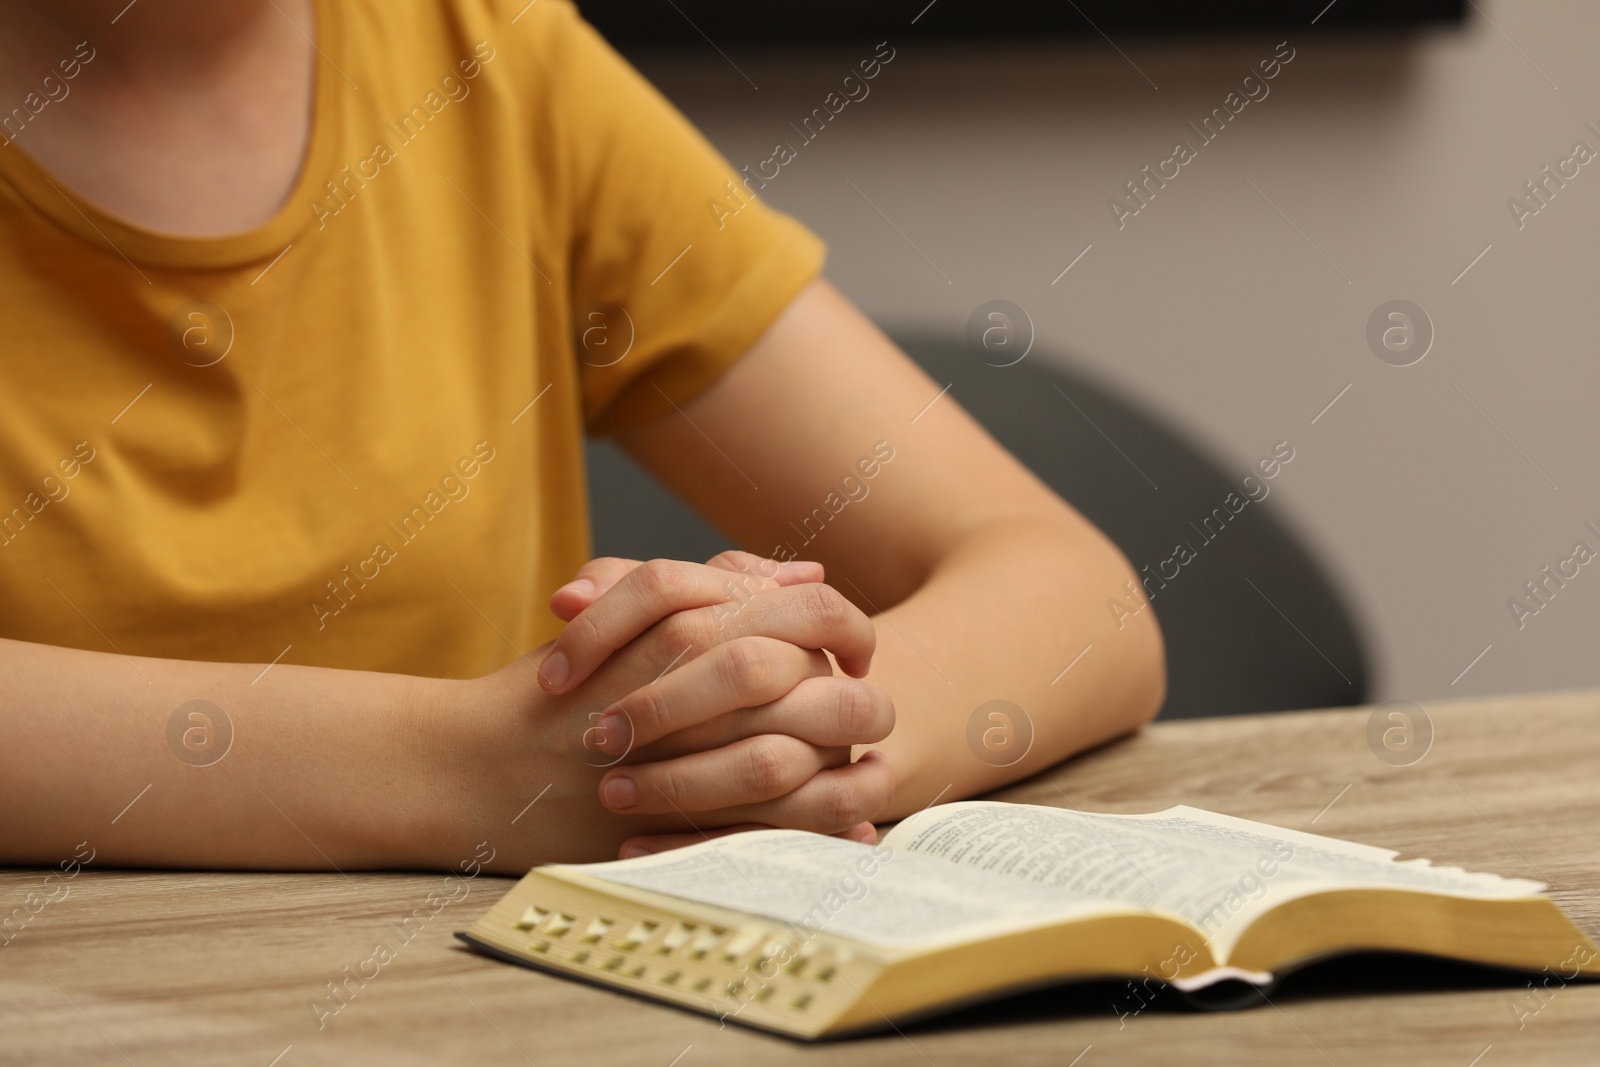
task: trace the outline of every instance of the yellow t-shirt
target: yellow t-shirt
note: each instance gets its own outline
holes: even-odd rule
[[[823,245],[799,224],[753,200],[749,185],[562,0],[318,0],[316,85],[309,148],[294,190],[275,217],[250,232],[217,238],[172,237],[127,224],[77,197],[26,155],[26,126],[0,128],[0,588],[0,636],[143,656],[321,665],[448,677],[481,676],[550,638],[560,628],[545,602],[589,555],[581,433],[609,433],[665,414],[712,383],[821,269]]]

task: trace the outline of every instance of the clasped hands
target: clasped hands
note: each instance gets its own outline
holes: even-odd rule
[[[884,740],[895,724],[889,695],[865,681],[877,635],[868,617],[824,581],[822,564],[806,561],[780,562],[730,550],[703,565],[671,560],[595,559],[551,597],[551,610],[568,624],[539,663],[539,684],[551,695],[575,694],[606,667],[631,659],[628,671],[610,671],[612,679],[654,670],[657,676],[589,714],[580,744],[587,764],[608,768],[598,785],[599,802],[618,815],[678,815],[685,832],[635,836],[623,842],[618,855],[628,858],[742,830],[781,826],[874,841],[872,818],[889,803],[895,779],[884,755],[872,750],[852,763],[852,746]],[[824,650],[832,654],[844,676],[836,674]]]

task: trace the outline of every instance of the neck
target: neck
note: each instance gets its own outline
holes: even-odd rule
[[[269,219],[291,190],[310,137],[316,68],[314,0],[77,0],[0,0],[0,116],[12,122],[0,126],[18,146],[0,145],[0,152],[22,152],[53,174],[60,185],[124,220],[162,233],[207,236],[242,232]]]
[[[103,57],[101,69],[116,68],[132,74],[156,68],[170,77],[206,71],[227,60],[235,49],[251,42],[272,24],[286,20],[300,32],[313,37],[312,0],[135,0],[131,4],[126,0],[24,0],[0,3],[0,63],[26,65],[24,69],[51,64],[85,40]]]

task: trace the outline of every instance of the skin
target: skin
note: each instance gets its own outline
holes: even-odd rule
[[[5,745],[0,747],[0,862],[53,864],[90,837],[104,865],[277,869],[453,868],[491,842],[494,871],[520,873],[536,862],[593,860],[672,846],[767,824],[872,839],[871,823],[1008,783],[1139,726],[1159,708],[1165,685],[1160,635],[1150,610],[1117,627],[1105,604],[1136,577],[1112,544],[1001,449],[835,289],[819,279],[716,384],[669,416],[625,434],[619,443],[706,517],[755,554],[729,553],[707,563],[595,559],[550,601],[567,626],[559,639],[485,678],[462,681],[298,667],[140,659],[0,639]],[[67,187],[136,224],[177,235],[241,232],[270,218],[288,194],[306,143],[315,32],[307,0],[143,0],[105,33],[124,1],[60,4],[0,1],[0,101],[25,95],[33,77],[88,36],[105,42],[63,106],[7,150],[28,150]],[[173,707],[198,698],[227,707],[237,744],[219,763],[200,769],[173,758],[165,734]],[[1005,767],[980,760],[968,743],[968,721],[979,706],[998,697],[1022,707],[1033,736],[1025,756]],[[763,556],[801,539],[792,524],[823,503],[880,441],[895,452],[855,498],[784,568]]]
[[[0,0],[0,99],[8,109],[40,86],[38,81],[86,40],[96,56],[71,83],[70,95],[20,134],[14,147],[24,149],[74,191],[116,215],[156,231],[187,236],[215,236],[250,229],[270,219],[291,191],[308,141],[316,53],[302,32],[315,39],[310,0],[141,0],[112,24],[128,0]]]

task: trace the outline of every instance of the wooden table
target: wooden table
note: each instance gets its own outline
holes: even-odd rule
[[[655,1067],[777,1063],[946,1065],[1004,1063],[1091,1067],[1109,1064],[1468,1065],[1600,1064],[1600,984],[1570,985],[1536,999],[1520,978],[1466,968],[1332,966],[1288,981],[1265,1006],[1231,1013],[1199,1014],[1159,1004],[1119,1022],[1120,985],[1108,983],[1033,994],[881,1036],[812,1048],[480,957],[458,947],[451,934],[473,922],[512,882],[485,875],[447,890],[442,876],[97,872],[90,866],[0,946],[0,1064],[424,1064],[634,1064]],[[1426,704],[1434,733],[1431,751],[1410,767],[1377,759],[1367,741],[1368,708],[1162,723],[1000,794],[1005,799],[1115,812],[1149,811],[1180,803],[1398,849],[1405,855],[1548,881],[1554,897],[1594,937],[1600,929],[1600,691]],[[326,1012],[326,984],[369,961],[379,940],[398,949],[335,1015]],[[0,871],[0,918],[40,885],[43,871]],[[394,925],[436,892],[457,897],[402,940]]]

